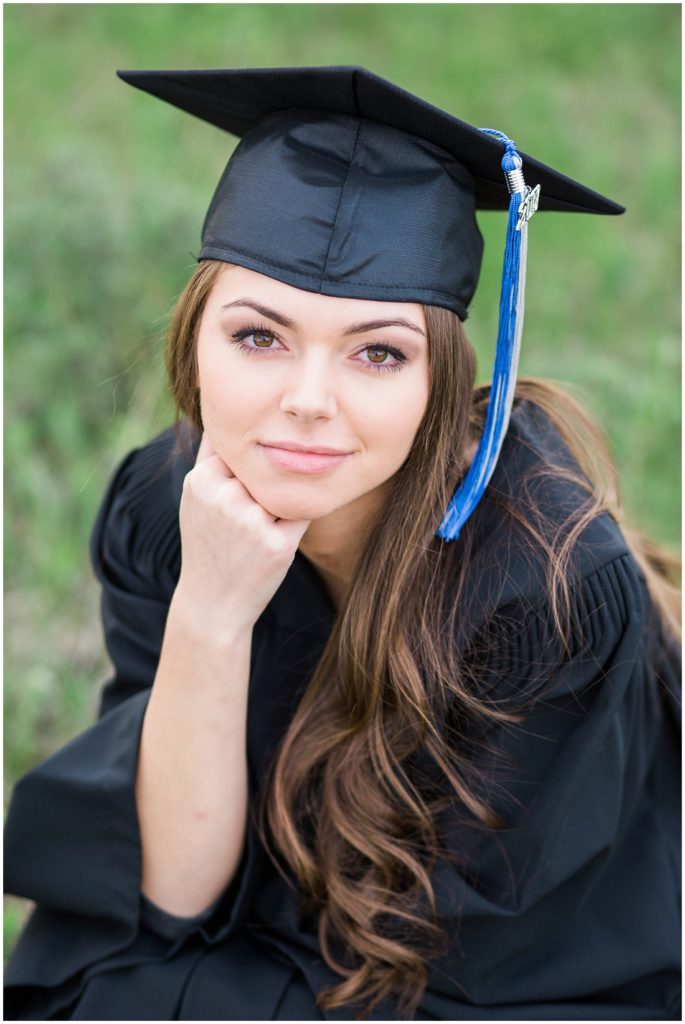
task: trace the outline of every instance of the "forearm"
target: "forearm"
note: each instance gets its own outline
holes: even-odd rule
[[[184,602],[175,597],[170,608],[160,659],[142,730],[136,786],[136,798],[143,850],[142,892],[168,913],[189,917],[204,911],[230,883],[240,861],[245,835],[248,793],[246,751],[246,724],[252,631],[240,630],[220,636],[193,620]]]

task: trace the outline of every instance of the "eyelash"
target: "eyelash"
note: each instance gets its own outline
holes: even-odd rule
[[[242,339],[256,333],[265,334],[276,340],[280,340],[276,334],[270,329],[260,325],[251,325],[240,329],[231,336],[231,342],[247,354],[265,354],[273,350],[253,348],[242,343]],[[390,346],[379,344],[369,344],[360,351],[366,351],[370,349],[387,352],[400,361],[391,365],[368,363],[362,364],[380,372],[393,372],[401,370],[407,357],[399,350]]]

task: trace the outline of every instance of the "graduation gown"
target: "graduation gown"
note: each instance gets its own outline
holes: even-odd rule
[[[613,519],[601,515],[585,532],[575,554],[578,571],[571,598],[584,635],[523,724],[496,729],[496,743],[512,757],[515,767],[504,780],[506,828],[479,845],[477,872],[464,874],[442,860],[432,872],[440,920],[454,938],[447,953],[432,965],[416,1019],[463,1020],[680,1019],[679,817],[680,789],[678,653],[657,628],[642,575]],[[141,846],[134,796],[138,744],[171,597],[181,568],[178,511],[182,482],[192,463],[174,451],[173,431],[168,430],[124,459],[110,483],[92,534],[92,564],[101,584],[105,639],[115,672],[104,688],[97,722],[22,778],[15,787],[6,824],[6,890],[36,902],[6,971],[5,1019],[144,1020],[286,1020],[355,1019],[349,1010],[319,1011],[314,994],[338,980],[321,957],[314,924],[299,915],[297,897],[275,871],[249,818],[243,858],[229,887],[208,911],[191,919],[168,914],[141,895]],[[333,626],[335,611],[315,567],[298,551],[282,584],[253,630],[247,733],[250,793],[296,706]],[[491,654],[513,688],[522,687],[549,646],[550,618],[539,612],[545,583],[493,504],[484,499],[474,521],[482,554],[472,585],[478,603],[495,605],[501,628]],[[490,492],[515,496],[518,480],[544,456],[563,461],[569,454],[547,418],[531,403],[518,401]],[[544,482],[539,495],[549,513],[583,499],[570,484]],[[397,1019],[393,1003],[378,1006],[370,1019]]]

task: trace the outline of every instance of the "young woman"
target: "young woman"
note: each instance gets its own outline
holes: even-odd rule
[[[677,597],[669,558],[636,533],[621,528],[615,478],[598,433],[582,409],[549,382],[514,379],[521,325],[526,224],[536,199],[528,186],[496,177],[519,172],[517,152],[361,69],[328,68],[126,74],[127,79],[242,136],[207,213],[199,264],[173,312],[166,362],[180,422],[126,457],[110,484],[93,532],[92,563],[103,588],[103,622],[115,674],[104,690],[98,722],[19,781],[7,823],[7,888],[37,903],[9,964],[5,1010],[7,1019],[679,1019],[679,806]],[[498,354],[492,388],[474,389],[475,357],[462,328],[482,255],[474,208],[509,205],[510,219]],[[543,183],[539,207],[621,212],[609,201],[525,157]]]

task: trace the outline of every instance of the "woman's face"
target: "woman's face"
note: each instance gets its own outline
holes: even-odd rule
[[[257,502],[277,518],[316,520],[346,506],[367,508],[406,459],[428,400],[428,354],[425,321],[421,307],[416,304],[332,297],[301,290],[242,267],[226,266],[220,273],[208,297],[199,330],[197,351],[202,420],[211,444]],[[345,454],[337,457],[284,453],[279,444],[329,448]]]

